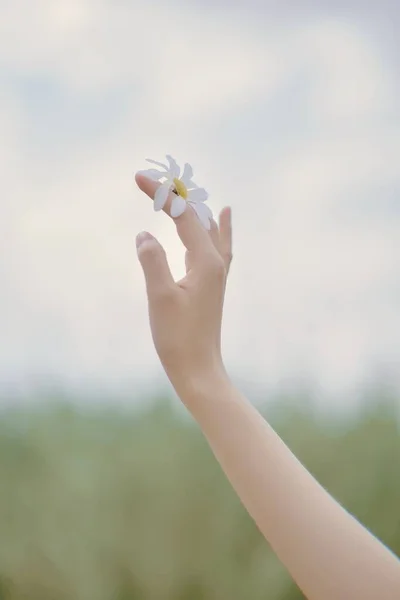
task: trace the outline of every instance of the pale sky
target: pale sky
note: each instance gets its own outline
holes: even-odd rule
[[[136,258],[134,241],[137,231],[148,229],[164,244],[177,277],[183,273],[183,252],[172,224],[164,214],[154,213],[151,203],[134,188],[133,172],[146,167],[145,157],[162,160],[166,153],[194,166],[196,181],[210,191],[210,207],[216,212],[226,204],[232,204],[234,220],[234,259],[227,295],[224,328],[225,357],[229,371],[259,387],[273,388],[299,378],[313,382],[324,393],[334,395],[361,385],[380,372],[400,384],[400,43],[396,40],[400,19],[398,2],[334,2],[282,2],[279,9],[269,1],[155,2],[96,0],[0,0],[0,173],[1,241],[0,382],[2,389],[19,389],[50,378],[68,386],[119,389],[135,381],[150,384],[163,378],[149,333],[142,273]]]

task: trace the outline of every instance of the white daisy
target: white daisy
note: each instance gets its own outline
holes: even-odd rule
[[[185,164],[182,175],[180,177],[180,168],[176,162],[171,156],[167,155],[168,165],[149,159],[145,159],[149,162],[161,167],[165,171],[160,171],[154,168],[142,171],[139,173],[155,181],[162,182],[155,194],[154,201],[154,210],[159,211],[163,208],[171,191],[175,194],[171,204],[170,213],[172,217],[178,217],[185,211],[187,203],[191,205],[197,214],[204,227],[209,230],[211,225],[212,212],[205,202],[208,198],[208,194],[204,188],[200,188],[193,182],[193,168],[187,163]]]

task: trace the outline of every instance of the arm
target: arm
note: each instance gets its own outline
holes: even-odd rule
[[[309,600],[397,600],[400,596],[400,561],[337,503],[303,467],[259,413],[231,384],[224,368],[220,348],[221,321],[226,279],[231,257],[231,230],[229,209],[221,213],[219,229],[214,222],[210,235],[203,229],[192,210],[188,209],[175,222],[179,236],[187,249],[187,276],[179,282],[174,282],[163,249],[149,233],[138,236],[138,255],[145,275],[149,306],[150,325],[157,352],[169,378],[177,393],[199,424],[221,466],[250,514],[278,556]],[[152,198],[158,185],[137,175],[138,186]],[[169,212],[169,203],[164,209]]]
[[[301,464],[258,412],[232,385],[226,376],[211,374],[198,383],[183,382],[180,391],[181,398],[199,424],[224,471],[246,508],[271,546],[300,588],[309,600],[395,600],[400,598],[400,564],[397,558],[349,514],[327,493]]]

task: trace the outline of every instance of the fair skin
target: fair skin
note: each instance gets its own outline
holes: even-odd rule
[[[232,256],[231,210],[226,207],[221,213],[218,225],[214,222],[210,233],[203,228],[193,210],[189,206],[180,217],[174,219],[178,235],[186,248],[186,276],[176,283],[172,277],[164,250],[154,237],[144,232],[137,237],[138,257],[144,272],[148,298],[151,331],[158,356],[179,397],[198,423],[227,477],[260,530],[308,600],[398,600],[400,596],[400,561],[378,540],[329,495],[310,474],[248,400],[233,386],[225,369],[221,353],[221,327],[226,281]],[[138,174],[135,179],[140,189],[152,199],[159,184]],[[169,214],[170,200],[163,209]]]

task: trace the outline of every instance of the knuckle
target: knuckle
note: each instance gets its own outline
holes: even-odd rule
[[[226,273],[226,269],[225,264],[221,256],[216,255],[212,255],[209,259],[208,266],[209,274],[218,279],[223,279]]]
[[[225,252],[223,256],[225,261],[227,265],[230,265],[233,259],[233,255],[231,251],[227,251],[229,252]]]

